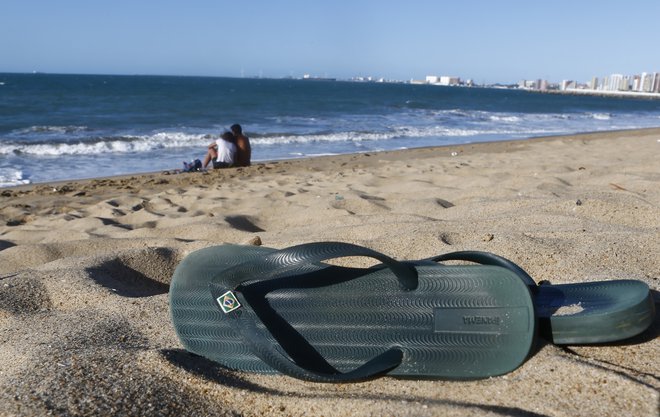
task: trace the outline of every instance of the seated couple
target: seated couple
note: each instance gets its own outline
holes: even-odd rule
[[[208,146],[208,150],[203,162],[203,168],[206,168],[212,161],[214,169],[221,168],[249,166],[251,162],[251,147],[249,142],[249,138],[242,133],[242,127],[238,124],[231,125],[231,132],[226,132],[222,134],[220,138]]]

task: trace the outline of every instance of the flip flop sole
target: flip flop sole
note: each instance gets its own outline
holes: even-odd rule
[[[400,290],[388,269],[355,269],[334,267],[326,264],[310,265],[287,279],[243,290],[243,294],[266,325],[268,342],[281,345],[296,362],[314,361],[318,354],[343,373],[355,368],[386,350],[397,346],[405,353],[402,363],[388,374],[403,377],[457,379],[472,379],[504,374],[518,368],[528,356],[535,340],[536,324],[534,308],[528,287],[513,273],[503,268],[490,266],[447,266],[422,261],[415,263],[419,276],[419,287],[413,291]],[[178,336],[186,349],[235,370],[269,373],[276,372],[253,355],[229,327],[209,291],[209,282],[223,270],[235,265],[256,260],[274,250],[261,247],[223,245],[193,252],[184,259],[175,271],[170,288],[170,303],[172,320]],[[344,274],[346,278],[337,282],[336,273]],[[308,274],[314,274],[314,280],[302,280]]]

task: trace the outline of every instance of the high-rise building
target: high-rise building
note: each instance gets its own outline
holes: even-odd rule
[[[560,89],[566,91],[564,90],[574,89],[577,87],[577,83],[575,81],[569,80],[563,80],[561,84]]]
[[[446,86],[455,85],[459,85],[460,83],[460,79],[459,77],[447,76],[441,76],[440,79],[440,84]]]
[[[640,87],[639,91],[646,92],[653,92],[654,74],[650,74],[645,72],[641,74],[640,81]]]
[[[609,84],[607,87],[607,91],[626,91],[630,88],[628,87],[629,83],[628,78],[621,74],[612,74],[609,78]]]

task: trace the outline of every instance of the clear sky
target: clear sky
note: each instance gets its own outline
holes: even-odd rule
[[[370,76],[404,80],[422,79],[427,75],[451,75],[480,82],[516,82],[520,80],[541,78],[556,82],[566,79],[588,81],[594,76],[660,71],[660,32],[657,21],[660,14],[660,0],[617,1],[563,0],[544,1],[482,0],[443,1],[439,0],[354,0],[348,1],[276,0],[1,0],[0,5],[0,72],[33,72],[117,74],[147,74],[274,77],[311,75],[344,78],[355,76]]]

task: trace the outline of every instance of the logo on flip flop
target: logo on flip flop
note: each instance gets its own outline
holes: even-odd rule
[[[228,291],[216,299],[220,307],[225,314],[229,313],[241,307],[240,303],[232,291]]]

